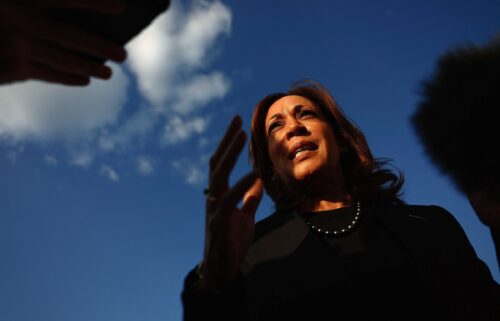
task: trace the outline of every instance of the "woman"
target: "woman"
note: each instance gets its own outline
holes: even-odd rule
[[[316,83],[306,83],[293,87],[289,92],[268,95],[257,106],[252,120],[250,153],[255,171],[247,175],[231,189],[228,184],[228,177],[246,140],[239,117],[234,119],[210,162],[210,179],[207,191],[205,248],[203,260],[186,278],[183,296],[185,320],[205,320],[213,317],[219,320],[387,320],[456,319],[499,320],[499,289],[484,263],[478,259],[460,226],[448,212],[438,207],[408,206],[397,196],[404,180],[384,167],[385,163],[374,159],[361,131],[345,117],[328,91]],[[254,216],[264,188],[275,203],[277,212],[254,225]],[[243,199],[241,209],[236,206]]]

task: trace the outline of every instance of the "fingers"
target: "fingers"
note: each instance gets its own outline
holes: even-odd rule
[[[229,210],[235,208],[236,208],[237,204],[243,197],[248,191],[249,193],[252,186],[254,188],[253,192],[258,192],[259,186],[254,186],[255,182],[256,184],[257,176],[256,172],[250,172],[237,182],[235,186],[227,192],[223,199],[221,203],[221,209],[220,213],[223,215],[230,215],[233,211]],[[247,198],[247,202],[255,196],[249,194]]]
[[[208,213],[215,213],[216,211],[224,215],[229,215],[233,213],[239,201],[243,198],[243,204],[242,209],[243,213],[253,216],[263,195],[263,184],[261,180],[257,179],[257,175],[254,171],[246,175],[231,189],[229,189],[228,182],[230,174],[236,163],[239,155],[244,147],[246,139],[246,134],[241,128],[241,118],[237,115],[232,121],[216,151],[210,161],[210,185],[211,191],[215,198],[207,203]],[[217,196],[222,197],[217,200]]]
[[[33,58],[39,55],[39,51],[32,47],[33,42],[31,38],[26,41],[22,34],[14,38],[21,41],[10,41],[13,39],[4,39],[8,45],[5,50],[0,52],[0,84],[31,79],[41,80],[53,83],[57,83],[65,85],[76,86],[84,86],[89,84],[90,80],[89,75],[79,75],[54,68],[47,64],[38,62]]]
[[[39,64],[61,72],[78,76],[89,77],[94,77],[102,79],[110,79],[112,72],[110,68],[90,58],[79,56],[76,54],[36,41],[32,41],[29,50],[36,54],[31,58]]]
[[[246,134],[241,128],[241,118],[237,115],[233,120],[219,146],[216,152],[210,161],[210,187],[215,195],[223,195],[228,188],[228,183],[230,174],[240,154],[244,147],[246,139]]]
[[[212,184],[213,188],[217,191],[223,192],[228,187],[229,177],[236,163],[239,156],[245,145],[246,137],[246,132],[240,131],[236,136],[217,166],[217,167],[212,173]]]
[[[210,169],[212,170],[216,168],[219,161],[232,141],[234,136],[241,128],[242,122],[241,117],[237,114],[232,120],[216,151],[212,157],[210,161]]]
[[[123,13],[125,9],[125,5],[124,1],[118,0],[36,0],[38,3],[62,8],[87,10],[109,14],[119,14]]]
[[[244,214],[254,217],[259,204],[262,198],[264,189],[262,180],[259,178],[257,178],[245,194],[243,198],[243,205],[241,209]]]
[[[0,3],[0,28],[3,33],[1,41],[8,44],[2,56],[6,57],[9,65],[8,70],[2,70],[2,75],[0,82],[36,79],[57,83],[80,86],[87,85],[92,77],[107,79],[111,77],[111,69],[103,65],[103,61],[109,59],[120,62],[126,58],[126,52],[123,47],[93,35],[78,28],[53,21],[49,18],[47,6],[52,5],[62,7],[83,8],[113,11],[119,1],[109,0],[10,0]],[[7,72],[6,78],[2,76]]]
[[[121,62],[126,59],[126,52],[123,47],[112,42],[93,35],[78,28],[72,26],[54,22],[39,18],[33,17],[32,22],[34,26],[30,32],[34,37],[54,44],[64,49],[91,56],[105,60],[109,59],[114,61]]]
[[[53,83],[57,83],[69,86],[87,86],[90,82],[90,78],[85,76],[80,76],[72,74],[65,73],[51,68],[46,66],[35,64],[31,64],[26,72],[27,75],[19,80],[32,79],[36,79],[45,81]]]

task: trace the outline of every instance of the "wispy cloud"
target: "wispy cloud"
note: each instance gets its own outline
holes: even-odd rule
[[[217,95],[205,97],[204,102],[208,102],[226,92],[229,86],[229,81],[225,75],[219,72],[208,74],[200,74],[201,67],[205,67],[210,61],[212,50],[216,41],[220,36],[229,34],[231,27],[231,14],[228,8],[219,2],[194,1],[191,8],[186,11],[177,2],[173,3],[170,10],[147,29],[128,46],[129,54],[129,64],[138,77],[139,88],[145,97],[154,105],[161,108],[168,106],[177,106],[180,102],[183,108],[190,111],[196,108],[197,102],[183,102],[185,98],[180,92],[191,91],[196,88],[204,89],[207,85],[207,80],[211,82],[210,86],[217,89]]]
[[[209,122],[209,117],[197,117],[189,119],[184,119],[179,116],[172,116],[168,121],[165,126],[162,142],[168,145],[176,144],[184,141],[188,139],[194,134],[199,134],[205,131],[208,126]]]
[[[98,140],[98,144],[101,150],[110,152],[120,149],[126,149],[134,139],[145,137],[150,135],[160,120],[154,111],[146,107],[143,107],[138,110],[117,126],[114,130],[110,131],[106,130],[102,131]]]
[[[176,90],[175,99],[171,107],[174,111],[180,114],[190,114],[214,99],[220,99],[226,95],[230,87],[229,80],[220,72],[214,72],[207,75],[198,75],[194,77],[188,82],[185,83]]]
[[[90,86],[83,88],[74,88],[33,81],[0,87],[0,143],[20,145],[26,142],[63,144],[66,148],[66,156],[50,155],[54,160],[44,159],[49,164],[66,163],[87,169],[98,159],[107,153],[118,153],[138,160],[139,173],[148,174],[154,171],[154,164],[131,153],[141,153],[139,141],[159,142],[158,147],[180,143],[201,135],[207,130],[210,120],[205,109],[211,102],[224,98],[232,83],[223,71],[210,69],[211,62],[216,58],[219,51],[215,49],[219,41],[230,34],[232,18],[230,10],[219,1],[192,0],[190,7],[186,7],[174,0],[169,10],[160,16],[147,28],[127,45],[129,55],[126,65],[111,64],[114,74],[112,79],[107,81],[93,80]],[[99,169],[100,173],[119,180],[119,175],[107,164]],[[200,180],[195,170],[191,170],[190,183]],[[9,157],[13,162],[17,160],[19,153],[12,153]],[[132,96],[136,106],[131,106],[130,101]],[[140,93],[139,98],[130,94]]]
[[[230,33],[232,17],[228,8],[218,1],[210,2],[198,0],[193,2],[191,7],[186,9],[178,2],[174,1],[166,14],[162,15],[128,45],[129,56],[128,65],[137,78],[138,88],[147,103],[112,131],[103,131],[99,138],[99,145],[102,150],[110,151],[125,147],[135,138],[150,135],[157,126],[162,126],[160,141],[162,145],[173,145],[187,140],[206,131],[209,124],[209,118],[205,115],[201,115],[204,107],[214,100],[223,98],[229,90],[231,85],[229,78],[221,71],[207,71],[207,67],[213,58],[213,49],[218,39]]]
[[[0,86],[0,137],[12,141],[48,141],[57,140],[72,141],[86,139],[92,137],[94,130],[115,122],[126,100],[126,93],[128,81],[127,77],[117,65],[112,65],[114,75],[112,81],[95,80],[87,88],[74,88],[35,81],[30,81],[25,83]]]
[[[94,160],[94,156],[91,152],[85,151],[87,152],[82,152],[74,153],[71,158],[70,163],[71,165],[80,166],[78,167],[86,168],[90,166]]]
[[[100,169],[100,173],[101,175],[106,177],[111,180],[111,181],[116,183],[119,182],[120,178],[116,171],[111,167],[108,165],[102,165]]]
[[[154,172],[154,166],[153,161],[150,157],[142,155],[137,158],[137,167],[138,171],[140,174],[145,176],[150,175]]]
[[[184,177],[185,182],[191,185],[200,186],[206,179],[206,174],[204,170],[202,165],[198,162],[194,162],[189,159],[184,158],[182,159],[172,161],[172,166],[174,170]]]
[[[147,29],[129,45],[129,65],[137,76],[140,91],[149,103],[158,114],[166,114],[163,123],[164,130],[161,139],[162,145],[170,145],[185,141],[195,135],[201,134],[208,128],[209,120],[206,116],[199,115],[203,108],[214,100],[223,98],[230,89],[230,80],[222,71],[203,72],[211,60],[214,45],[221,36],[229,34],[231,26],[231,14],[228,8],[219,2],[195,1],[190,9],[186,10],[177,3],[173,3],[172,8]]]
[[[55,166],[59,163],[56,157],[51,155],[45,155],[44,158],[45,163],[49,164],[47,165]]]

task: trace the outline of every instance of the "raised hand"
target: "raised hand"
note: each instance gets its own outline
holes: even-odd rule
[[[231,188],[228,182],[230,174],[245,144],[246,135],[241,126],[241,118],[237,115],[233,120],[210,161],[209,189],[207,194],[206,211],[205,243],[204,256],[200,271],[206,286],[219,289],[224,287],[238,276],[240,265],[245,257],[253,237],[255,224],[255,213],[262,197],[263,187],[261,180],[252,172],[246,175]],[[243,199],[241,209],[236,205]]]
[[[479,218],[483,223],[492,229],[500,231],[500,187],[495,190],[487,191],[479,191],[467,194],[468,199]]]
[[[53,21],[50,17],[50,9],[66,9],[92,11],[113,15],[122,13],[125,5],[118,0],[2,0],[0,3],[0,84],[31,79],[35,79],[67,85],[80,86],[87,85],[92,77],[107,79],[111,77],[111,69],[99,61],[111,60],[121,62],[126,58],[126,52],[123,47],[78,28]]]

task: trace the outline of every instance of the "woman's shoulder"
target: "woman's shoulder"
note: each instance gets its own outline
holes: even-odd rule
[[[388,213],[392,216],[404,217],[405,219],[412,220],[417,220],[431,224],[458,224],[458,222],[455,218],[449,211],[442,207],[437,205],[422,205],[406,204],[402,205],[386,204],[382,204],[374,207],[375,211],[379,213]]]
[[[277,258],[289,256],[292,253],[303,243],[309,233],[309,229],[299,216],[292,211],[288,212],[277,211],[256,223],[254,237],[242,266],[242,271],[246,274],[256,266],[266,262],[275,260]]]
[[[401,235],[402,238],[409,239],[413,238],[417,240],[421,241],[421,235],[426,235],[426,241],[436,244],[440,244],[444,247],[463,247],[471,248],[470,243],[463,228],[456,218],[448,211],[441,206],[433,205],[390,205],[377,208],[378,214],[387,226],[395,232]]]
[[[260,220],[256,223],[255,233],[256,237],[259,237],[274,231],[285,225],[289,222],[298,218],[293,211],[283,210],[276,210],[276,211],[264,218]]]

